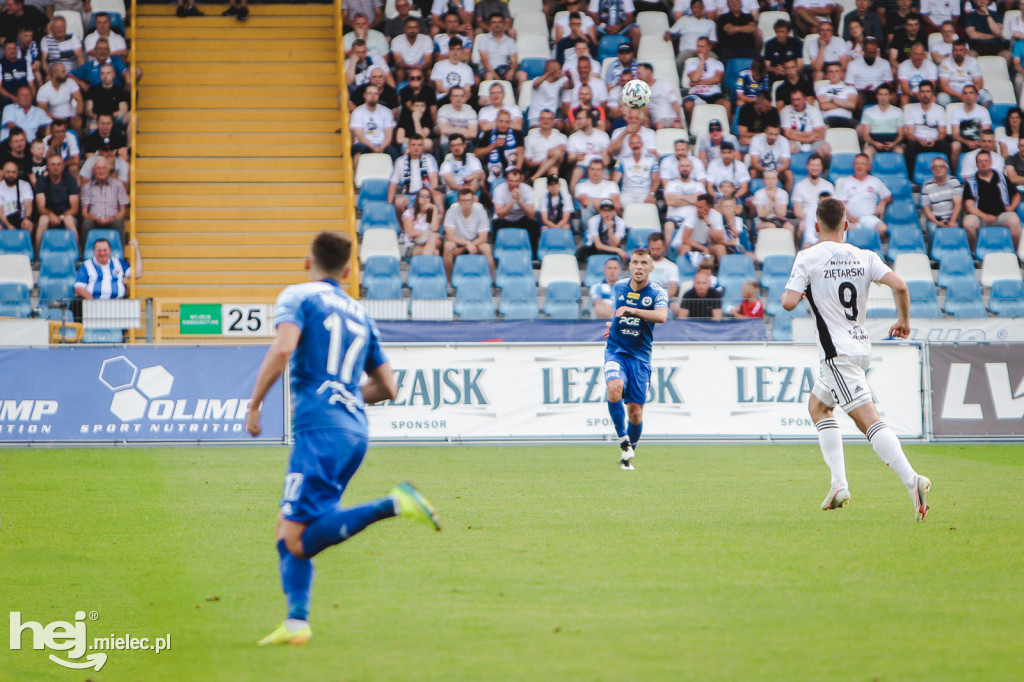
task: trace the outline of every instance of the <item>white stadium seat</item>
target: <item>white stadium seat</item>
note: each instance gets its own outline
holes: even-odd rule
[[[826,130],[825,141],[831,145],[833,154],[844,153],[861,153],[861,148],[860,143],[856,131],[852,129],[838,128],[831,128]]]
[[[542,0],[509,0],[508,5],[508,9],[510,14],[515,17],[522,12],[543,12],[543,4]]]
[[[954,113],[958,114],[963,110],[964,106],[962,103],[958,102],[948,104],[945,109],[946,113],[946,122],[948,127],[948,131],[951,137],[952,135],[952,118]]]
[[[896,305],[893,290],[888,286],[875,283],[871,283],[869,289],[867,309],[895,309]]]
[[[390,228],[370,228],[363,233],[359,251],[360,262],[364,263],[371,256],[379,255],[390,256],[400,260],[401,254],[399,247],[397,233]]]
[[[702,103],[698,103],[693,109],[691,113],[691,119],[688,123],[688,129],[690,135],[699,140],[700,137],[708,132],[708,125],[710,121],[716,119],[722,122],[724,129],[729,129],[730,127],[725,107],[721,105]]]
[[[978,58],[986,88],[990,88],[991,84],[995,81],[1009,81],[1010,79],[1006,60],[997,56],[982,56]]]
[[[1002,37],[1008,41],[1012,39],[1011,28],[1016,19],[1021,16],[1021,10],[1009,10],[1004,13]]]
[[[492,85],[497,84],[501,85],[505,91],[505,97],[503,101],[506,103],[516,102],[516,97],[512,86],[509,81],[501,80],[486,80],[481,82],[478,91],[478,97],[483,106],[489,104],[490,89]]]
[[[547,40],[548,36],[547,19],[542,11],[519,11],[514,16],[513,25],[518,37],[528,35],[538,35]]]
[[[517,36],[517,50],[520,63],[525,59],[534,58],[550,59],[552,54],[551,50],[548,43],[548,37],[545,31],[545,35],[538,35],[532,34]]]
[[[1020,265],[1015,254],[1007,253],[990,253],[985,256],[982,266],[980,279],[983,287],[991,287],[994,281],[1006,279],[1021,280],[1022,278]]]
[[[655,131],[657,152],[659,156],[663,156],[674,153],[674,145],[677,140],[683,140],[688,141],[688,134],[686,130],[681,128],[663,128]]]
[[[643,11],[636,14],[636,22],[640,29],[643,36],[655,36],[662,37],[665,31],[669,29],[669,23],[666,16],[663,12],[653,11]]]
[[[530,105],[532,97],[532,87],[530,82],[525,82],[520,88],[518,103],[519,108],[525,113]],[[525,130],[526,125],[524,124],[524,133],[529,131]]]
[[[539,278],[539,286],[546,289],[551,282],[560,281],[568,281],[580,284],[579,266],[575,255],[565,254],[548,254],[542,260]]]
[[[995,80],[990,83],[986,80],[985,85],[985,89],[989,90],[992,95],[993,103],[1000,104],[1015,104],[1017,100],[1012,81],[1006,80]]]
[[[772,255],[786,255],[795,256],[796,252],[792,233],[786,229],[778,228],[766,228],[758,231],[755,252],[756,261],[763,263],[766,257]]]
[[[361,187],[363,181],[367,179],[389,179],[392,173],[393,167],[393,162],[391,158],[388,154],[378,153],[364,153],[359,157],[357,166],[355,170],[354,184],[357,189]]]
[[[672,43],[664,40],[662,34],[656,35],[644,35],[640,40],[637,55],[638,62],[650,62],[656,60],[675,59],[675,48]]]
[[[760,12],[758,19],[758,27],[765,41],[774,38],[774,24],[781,19],[791,23],[789,12],[779,11],[767,11],[765,12]]]
[[[784,81],[780,80],[773,83],[771,91],[771,97],[773,106],[775,106],[777,102],[777,98],[776,95],[777,91]]]
[[[691,57],[685,60],[683,68],[683,72],[681,76],[681,84],[682,88],[688,91],[692,87],[690,75],[691,68],[699,62],[699,57]]]
[[[674,55],[670,58],[662,58],[650,60],[656,79],[668,82],[673,88],[677,96],[681,97],[681,91],[679,85],[679,77]]]
[[[25,284],[30,290],[34,286],[31,263],[28,257],[22,254],[5,254],[0,256],[0,283]]]
[[[607,82],[607,78],[609,70],[614,63],[618,61],[618,57],[608,57],[601,61],[601,71],[600,76],[603,81]]]
[[[124,0],[94,0],[90,5],[92,13],[107,12],[120,14],[122,18],[127,17],[127,10]]]
[[[386,0],[385,5],[385,19],[392,19],[398,16],[398,13],[396,7],[396,0]],[[412,9],[410,9],[410,15],[419,17],[423,16],[421,12],[414,4]]]
[[[934,276],[928,256],[924,254],[917,253],[899,254],[894,264],[894,272],[906,281],[921,281],[934,282]]]
[[[644,204],[636,203],[625,206],[623,210],[623,219],[628,229],[637,228],[642,228],[661,229],[661,224],[657,206],[654,204],[642,203]]]
[[[941,32],[936,32],[928,35],[928,50],[930,54],[939,43],[943,42],[943,38]]]

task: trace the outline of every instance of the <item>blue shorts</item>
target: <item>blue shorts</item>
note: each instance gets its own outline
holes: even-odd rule
[[[307,524],[338,507],[347,484],[359,467],[367,450],[368,442],[365,436],[341,429],[320,429],[297,433],[291,455],[280,506],[286,520]]]
[[[615,379],[624,381],[623,400],[627,403],[642,405],[646,403],[648,389],[650,381],[651,369],[650,363],[626,355],[610,352],[606,352],[605,356],[604,371],[606,383]]]

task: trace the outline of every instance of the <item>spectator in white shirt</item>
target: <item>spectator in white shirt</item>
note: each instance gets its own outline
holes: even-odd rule
[[[457,20],[457,31],[467,35],[472,35],[475,4],[472,0],[435,0],[431,7],[431,33],[436,34],[445,30],[450,15],[454,15]]]
[[[611,141],[607,151],[609,162],[626,157],[629,153],[628,141],[629,135],[638,134],[642,138],[646,152],[653,155],[657,155],[657,138],[654,131],[644,125],[644,114],[642,110],[628,109],[625,115],[626,126],[618,128],[611,134]]]
[[[943,39],[928,46],[933,63],[939,64],[952,54],[952,48],[954,43],[958,38],[956,26],[953,21],[946,21],[941,24],[939,31]]]
[[[660,176],[663,183],[676,179],[680,177],[680,163],[687,158],[691,164],[691,178],[702,182],[706,174],[705,166],[700,159],[690,154],[689,142],[684,139],[679,139],[674,142],[673,149],[673,154],[667,155],[661,160],[659,171]]]
[[[693,0],[690,4],[690,14],[679,17],[676,21],[664,34],[664,39],[669,42],[678,36],[677,68],[681,71],[686,59],[697,55],[697,42],[699,38],[705,37],[713,44],[717,42],[716,23],[705,15],[705,6],[702,0]]]
[[[721,158],[712,161],[708,166],[707,170],[708,182],[714,187],[716,192],[722,195],[721,186],[723,182],[731,182],[735,188],[735,198],[741,200],[748,193],[750,182],[750,177],[748,169],[742,162],[737,160],[735,146],[732,142],[726,141],[721,144]]]
[[[812,152],[822,157],[823,161],[827,162],[831,155],[831,147],[825,140],[826,126],[819,110],[815,107],[808,106],[807,101],[802,91],[794,90],[791,94],[791,104],[783,108],[780,114],[782,133],[790,142],[792,153]]]
[[[569,229],[571,217],[574,210],[573,197],[563,188],[561,179],[556,175],[549,175],[547,179],[547,191],[539,195],[536,199],[540,222],[541,231],[548,229]]]
[[[573,192],[575,197],[580,206],[580,224],[585,226],[591,217],[597,214],[597,204],[603,199],[612,200],[616,214],[621,214],[622,208],[619,187],[613,182],[605,178],[605,167],[602,161],[594,158],[587,167],[587,178],[577,183]]]
[[[427,36],[420,33],[420,18],[410,16],[406,21],[403,34],[396,37],[391,41],[391,55],[397,81],[405,81],[407,69],[414,66],[418,66],[428,71],[432,66],[434,57],[434,45],[432,40]]]
[[[678,295],[679,287],[679,273],[678,266],[666,257],[666,247],[667,241],[664,235],[660,233],[653,233],[648,238],[647,247],[650,251],[654,263],[654,267],[650,275],[650,280],[665,289],[671,299]]]
[[[700,37],[697,42],[697,61],[690,66],[685,74],[690,84],[689,92],[682,105],[686,118],[690,120],[695,104],[701,101],[725,106],[728,112],[729,108],[728,101],[723,92],[722,85],[725,70],[723,63],[711,56],[711,42],[705,37]]]
[[[870,175],[871,161],[866,154],[858,154],[854,161],[854,175],[843,179],[840,183],[836,197],[846,205],[851,228],[862,227],[876,229],[881,237],[886,233],[887,227],[883,221],[887,205],[892,202],[892,193],[880,179]]]
[[[720,261],[727,253],[723,243],[725,235],[724,221],[721,213],[714,209],[715,197],[710,194],[702,194],[697,198],[696,209],[693,214],[692,221],[684,224],[683,229],[678,231],[673,241],[680,255],[686,254],[695,266],[705,259],[712,255]]]
[[[926,48],[923,43],[917,42],[911,47],[910,58],[901,63],[897,71],[897,76],[899,84],[900,100],[903,106],[918,101],[918,90],[920,83],[926,80],[934,83],[938,77],[938,69],[934,62],[929,60]]]
[[[345,50],[346,59],[351,58],[353,44],[355,40],[363,40],[369,52],[385,59],[390,49],[388,38],[382,32],[370,28],[370,20],[364,12],[357,12],[352,18],[351,26],[353,30],[343,35],[343,46]]]
[[[530,130],[525,139],[524,169],[531,183],[541,177],[557,173],[565,154],[568,140],[564,134],[554,128],[555,116],[552,110],[543,110],[539,116],[539,127]]]
[[[446,104],[446,97],[451,89],[455,87],[465,88],[467,92],[476,85],[476,76],[470,66],[464,63],[465,57],[465,52],[461,39],[454,38],[449,41],[449,50],[448,59],[437,61],[432,68],[430,78],[438,95],[437,100],[438,105]]]
[[[758,230],[768,227],[776,227],[786,229],[795,237],[795,229],[793,225],[787,218],[789,195],[784,188],[779,187],[779,175],[774,169],[769,169],[762,175],[766,186],[760,189],[752,196],[751,205],[756,216],[756,229]]]
[[[545,110],[557,112],[560,106],[562,97],[562,91],[570,87],[569,79],[562,75],[561,65],[557,60],[551,59],[546,62],[544,74],[534,79],[530,85],[532,89],[530,103],[528,111],[528,128],[532,128],[538,125],[541,112]]]
[[[539,239],[540,229],[537,219],[537,211],[532,187],[523,180],[523,172],[517,168],[511,168],[506,175],[506,182],[496,186],[492,194],[494,206],[494,219],[491,227],[495,233],[504,228],[522,228],[528,231],[531,247],[531,252],[535,258]]]
[[[960,157],[958,168],[958,177],[963,180],[977,173],[977,158],[980,152],[984,151],[988,152],[991,158],[991,169],[997,173],[1005,175],[1006,161],[998,151],[994,132],[990,130],[985,130],[981,132],[980,147]]]
[[[893,96],[892,86],[884,84],[876,90],[878,105],[866,108],[862,114],[862,122],[858,127],[858,132],[863,148],[863,152],[871,158],[878,152],[891,152],[901,154],[904,150],[902,143],[904,136],[904,116],[902,110],[890,104]]]
[[[925,33],[929,34],[940,31],[943,24],[948,23],[952,24],[961,14],[961,3],[957,0],[921,0],[920,7],[920,13],[922,17],[922,27]]]
[[[846,82],[857,90],[864,105],[876,104],[875,90],[883,83],[892,82],[893,76],[891,65],[879,55],[880,50],[878,42],[874,38],[868,37],[865,42],[864,56],[850,62],[846,71]]]
[[[955,101],[961,101],[963,90],[966,85],[973,84],[979,93],[979,102],[985,104],[992,101],[991,94],[984,90],[984,81],[978,60],[968,54],[968,48],[965,41],[958,39],[953,43],[952,54],[939,64],[939,91],[937,95],[937,100],[941,105],[946,106]]]
[[[407,153],[396,160],[389,181],[387,201],[394,205],[399,216],[414,202],[419,191],[424,188],[432,190],[435,203],[439,206],[443,205],[443,197],[433,189],[439,185],[437,160],[431,155],[424,152],[424,139],[416,134],[409,138]]]
[[[670,245],[674,244],[673,235],[676,229],[687,224],[692,225],[696,217],[696,206],[698,197],[707,193],[705,184],[692,176],[693,162],[690,158],[684,156],[677,164],[677,177],[665,183],[663,196],[666,204],[666,219],[663,226],[663,230],[667,241]]]
[[[466,34],[472,36],[471,21],[468,28],[463,24],[458,12],[450,10],[442,16],[442,28],[433,38],[436,55],[435,59],[442,59],[448,56],[450,41],[454,38],[458,38],[462,41],[463,46],[472,50],[472,41]]]
[[[602,173],[610,142],[608,134],[594,127],[596,112],[591,111],[591,115],[582,115],[577,118],[577,131],[570,135],[567,140],[567,161],[575,166],[571,175],[569,184],[571,190],[575,191],[576,185],[585,172],[589,175],[594,161],[600,162]]]
[[[596,37],[596,30],[591,19],[586,15],[580,12],[570,12],[568,16],[568,33],[555,41],[554,57],[568,68],[570,60],[574,61],[580,57],[591,58],[591,54],[596,52],[598,48],[598,41],[590,36],[591,31]],[[584,18],[590,22],[590,33],[584,29]],[[577,51],[582,47],[582,54]],[[556,29],[560,26],[556,21]]]
[[[625,245],[626,239],[626,226],[622,218],[616,214],[613,202],[607,198],[599,201],[598,213],[588,219],[585,225],[584,244],[577,251],[577,258],[581,264],[586,263],[589,257],[595,255],[613,255],[624,261],[628,259],[625,251],[620,245]]]
[[[355,140],[352,147],[353,165],[357,166],[360,155],[364,153],[386,153],[394,160],[398,158],[399,152],[392,144],[396,122],[390,110],[379,105],[379,90],[371,84],[364,92],[365,103],[354,110],[350,117],[351,134]]]
[[[493,259],[492,248],[489,242],[491,221],[482,205],[477,201],[470,189],[466,188],[459,191],[457,203],[448,208],[444,218],[445,238],[443,253],[443,258],[448,278],[450,280],[456,257],[464,253],[482,254],[487,257],[492,275],[495,269]]]
[[[568,0],[566,4],[566,13],[553,21],[553,37],[556,44],[565,38],[575,36],[578,32],[574,28],[574,13],[579,14],[580,23],[578,33],[596,45],[599,39],[594,21],[588,14],[580,10],[581,0]]]
[[[619,160],[611,180],[621,187],[621,202],[623,206],[636,203],[647,203],[656,205],[655,193],[659,185],[659,163],[657,157],[645,152],[643,140],[639,134],[631,134],[628,141],[630,154]]]
[[[798,243],[804,247],[812,245],[819,241],[817,233],[814,227],[817,207],[822,196],[834,196],[835,188],[833,184],[822,177],[824,166],[822,159],[818,155],[813,155],[808,158],[806,169],[809,175],[795,184],[792,194],[792,201],[794,216],[798,219],[797,232]]]
[[[486,80],[510,80],[518,85],[527,79],[527,75],[518,69],[519,63],[515,40],[506,35],[506,26],[504,17],[500,13],[494,12],[489,18],[490,33],[481,34],[477,39],[477,43],[480,59],[480,76]]]
[[[649,85],[651,90],[651,97],[647,109],[652,125],[655,130],[667,127],[679,128],[683,127],[682,119],[683,113],[675,87],[667,81],[655,78],[653,67],[650,63],[641,63],[638,67],[638,78]]]
[[[822,22],[826,20],[838,22],[841,6],[828,0],[794,0],[792,14],[794,23],[802,35],[815,34],[819,32]]]
[[[804,44],[804,57],[809,61],[814,74],[814,81],[821,80],[826,77],[826,64],[838,63],[844,70],[851,59],[847,43],[840,37],[835,35],[834,27],[831,21],[821,21],[817,37],[809,36]]]
[[[604,281],[595,283],[590,289],[590,298],[593,318],[605,319],[612,318],[614,314],[616,305],[614,290],[615,285],[622,277],[621,261],[616,258],[608,258],[604,266]]]
[[[921,152],[935,152],[949,155],[950,147],[947,139],[947,122],[945,108],[935,103],[934,84],[929,81],[923,81],[919,86],[919,103],[907,105],[905,112],[906,155],[908,170],[912,175],[917,155]]]
[[[84,38],[84,49],[85,53],[91,56],[97,42],[101,38],[107,40],[110,50],[110,55],[125,56],[127,52],[127,47],[125,39],[120,35],[112,30],[112,22],[110,16],[107,12],[97,12],[94,19],[95,25],[95,30]]]
[[[512,128],[522,132],[523,126],[523,112],[516,104],[505,101],[507,93],[501,82],[491,83],[488,94],[488,104],[482,107],[478,113],[478,123],[481,131],[489,131],[495,127],[497,116],[500,111],[509,112]]]
[[[826,124],[831,128],[856,128],[856,123],[853,118],[853,113],[857,108],[859,99],[857,90],[843,81],[843,68],[839,63],[831,62],[826,67],[827,81],[815,86],[815,96],[818,106],[822,113]]]
[[[466,104],[467,98],[466,91],[463,87],[457,86],[451,89],[449,93],[450,103],[439,108],[437,119],[437,125],[441,138],[442,149],[447,143],[450,136],[457,133],[463,135],[466,140],[474,140],[478,133],[478,116],[475,110]]]
[[[750,177],[761,177],[769,171],[774,171],[787,187],[791,187],[793,177],[790,168],[791,151],[789,142],[781,135],[780,126],[768,124],[764,133],[756,135],[752,138],[749,150],[750,158]]]
[[[481,162],[474,154],[468,153],[466,139],[461,133],[453,133],[449,139],[449,148],[450,152],[443,161],[439,170],[439,176],[446,192],[445,200],[449,205],[455,202],[458,191],[464,188],[470,189],[474,194],[478,194],[486,177]]]
[[[580,105],[580,89],[585,85],[590,87],[593,98],[593,103],[599,106],[604,106],[608,100],[608,92],[604,82],[599,76],[594,75],[592,64],[588,59],[577,63],[577,71],[575,75],[571,72],[565,72],[570,87],[563,92],[562,103],[563,110],[567,117],[570,110]]]

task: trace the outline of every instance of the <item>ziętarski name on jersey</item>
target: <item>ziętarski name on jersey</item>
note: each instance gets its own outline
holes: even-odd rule
[[[847,279],[857,277],[863,277],[865,274],[865,269],[862,267],[855,267],[851,268],[836,268],[823,270],[823,279]]]
[[[858,277],[863,277],[865,274],[865,267],[855,255],[850,253],[840,252],[833,255],[824,265],[823,270],[823,279],[846,279]]]

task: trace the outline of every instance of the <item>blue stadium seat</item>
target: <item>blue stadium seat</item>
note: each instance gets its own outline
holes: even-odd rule
[[[977,282],[973,259],[967,250],[948,253],[940,263],[936,280],[938,286],[945,288],[957,280],[969,280]]]
[[[499,261],[503,258],[506,253],[510,251],[521,251],[532,255],[532,249],[530,243],[528,230],[521,228],[502,228],[496,231],[494,247],[494,258]]]
[[[946,292],[945,311],[958,319],[973,318],[984,318],[988,316],[987,312],[983,304],[980,286],[975,279],[959,279],[950,282]]]
[[[397,214],[393,205],[384,201],[376,201],[372,202],[368,202],[359,222],[359,233],[363,234],[366,230],[374,228],[388,228],[398,233],[402,230],[401,225]]]
[[[689,258],[688,254],[684,254],[677,257],[675,261],[679,274],[681,283],[691,280],[698,269]]]
[[[898,316],[898,312],[896,308],[874,307],[876,308],[869,308],[866,312],[866,318],[870,319],[874,319],[878,318],[883,319],[894,319]]]
[[[899,255],[911,253],[927,254],[926,246],[924,240],[922,230],[916,225],[890,225],[887,218],[888,232],[890,238],[887,255],[890,262],[894,262]]]
[[[69,276],[73,277],[76,275],[75,262],[75,257],[68,253],[56,252],[51,254],[44,260],[40,263],[40,276],[61,277]]]
[[[851,244],[860,248],[874,251],[881,257],[883,256],[880,236],[877,230],[873,228],[854,228],[847,231],[846,236],[846,241]]]
[[[86,236],[85,246],[83,253],[83,259],[86,260],[93,258],[93,250],[95,242],[101,239],[105,239],[110,243],[111,249],[111,256],[114,258],[124,258],[124,250],[119,231],[114,229],[97,228],[90,230]]]
[[[739,80],[739,76],[741,72],[750,68],[753,60],[744,58],[733,58],[726,61],[724,78],[722,82],[732,103],[735,103],[736,99],[735,93],[736,89],[733,85]]]
[[[571,229],[550,228],[545,229],[541,232],[538,246],[538,259],[543,260],[544,256],[550,254],[575,254],[576,250],[575,239]]]
[[[102,10],[109,16],[111,23],[111,27],[113,31],[123,36],[125,35],[125,29],[124,20],[121,13],[107,9]],[[95,23],[96,17],[99,12],[92,12],[89,20],[89,24],[86,28],[86,33],[92,33],[95,29]]]
[[[532,58],[527,58],[520,61],[520,67],[528,76],[530,80],[540,77],[545,71],[547,59],[534,57]]]
[[[31,261],[34,257],[34,253],[31,241],[30,233],[26,230],[20,229],[4,229],[0,231],[0,255],[25,255]]]
[[[799,152],[791,155],[790,160],[790,168],[794,176],[794,184],[807,177],[807,172],[806,165],[812,153],[806,152]]]
[[[916,206],[911,202],[899,201],[893,201],[887,206],[884,221],[889,228],[898,227],[914,227],[921,231],[918,210]]]
[[[366,298],[378,300],[383,299],[396,299],[401,298],[402,282],[399,261],[391,256],[380,255],[369,257],[363,267],[363,285],[366,290]]]
[[[975,255],[977,259],[983,261],[986,255],[993,253],[1015,253],[1012,240],[1011,232],[1008,228],[1000,226],[992,226],[990,227],[983,227],[979,229]]]
[[[69,304],[74,297],[73,289],[75,278],[71,276],[56,277],[41,274],[37,283],[39,290],[39,305],[42,310],[42,315],[47,319],[72,321]]]
[[[650,228],[632,227],[628,230],[626,246],[625,250],[627,254],[632,254],[633,250],[647,247],[648,238],[653,234],[661,232],[659,228]]]
[[[446,279],[442,257],[434,255],[418,255],[411,257],[409,271],[407,277],[407,286],[412,290],[412,299],[442,299],[447,298]]]
[[[952,254],[964,254],[970,259],[971,255],[966,233],[964,229],[956,227],[937,228],[932,235],[931,258],[940,264]]]
[[[68,253],[77,259],[79,252],[77,243],[73,234],[66,229],[62,228],[50,228],[43,235],[40,246],[39,256],[40,262],[45,261],[49,253],[60,252]]]
[[[498,288],[502,288],[509,277],[525,276],[532,277],[533,273],[532,259],[528,253],[521,251],[511,251],[506,253],[504,258],[498,263],[495,280],[495,284]]]
[[[752,196],[759,190],[765,187],[765,183],[762,178],[758,177],[759,178],[751,178],[750,185],[748,191],[748,195]]]
[[[943,312],[939,308],[939,298],[935,291],[935,285],[930,282],[907,282],[906,285],[910,292],[910,317],[941,317]]]
[[[853,166],[854,160],[857,155],[852,153],[842,153],[832,155],[831,162],[828,172],[828,178],[834,185],[840,178],[852,176],[854,172]],[[807,166],[805,161],[804,166]]]
[[[1004,125],[1007,114],[1013,109],[1017,107],[1016,103],[1000,102],[998,103],[992,103],[989,107],[989,114],[994,128]],[[1018,150],[1010,150],[1011,156]]]
[[[487,257],[481,254],[461,254],[455,260],[451,281],[453,286],[458,289],[469,279],[483,279],[490,287],[491,281],[491,277],[489,265]]]
[[[730,254],[723,257],[719,266],[718,275],[720,279],[728,277],[738,277],[747,280],[756,280],[756,275],[753,262],[749,257],[739,254]]]
[[[543,312],[549,317],[555,319],[578,319],[580,315],[580,290],[578,285],[572,282],[561,281],[551,283],[547,286]]]
[[[366,205],[372,202],[376,202],[387,203],[389,180],[375,178],[364,180],[361,185],[357,205],[360,211],[366,213]]]
[[[584,286],[589,288],[594,284],[604,280],[604,266],[606,261],[611,258],[616,258],[616,256],[608,254],[596,254],[588,257],[584,278]]]
[[[772,318],[772,340],[777,341],[792,341],[792,323],[793,319],[807,317],[809,314],[805,305],[801,304],[796,307],[793,311],[786,311],[780,307],[778,311]]]
[[[779,287],[784,287],[789,278],[795,257],[788,255],[775,254],[767,256],[762,265],[761,286],[767,289],[773,289]]]
[[[604,59],[617,56],[618,45],[630,42],[628,36],[609,34],[601,37],[599,42],[597,58],[598,63],[603,63]]]
[[[946,161],[948,166],[949,160],[945,154],[936,152],[921,152],[916,156],[913,181],[917,184],[922,185],[931,181],[933,177],[931,170],[931,164],[937,158],[941,158]]]
[[[878,176],[899,176],[908,180],[905,155],[888,152],[881,152],[875,154],[873,160],[871,174]]]
[[[463,282],[463,286],[457,291],[453,307],[454,312],[462,320],[489,320],[494,318],[495,312],[489,284],[481,278],[470,278]]]
[[[880,181],[888,187],[893,197],[893,202],[905,202],[913,205],[913,193],[912,186],[905,175],[876,175]]]
[[[992,283],[989,308],[992,312],[1001,317],[1024,317],[1024,281],[1018,280],[998,280]]]
[[[23,283],[2,283],[0,287],[0,317],[27,318],[31,316],[32,308],[29,288]]]
[[[538,317],[539,311],[536,295],[536,285],[532,277],[515,277],[508,280],[501,292],[501,297],[498,303],[498,311],[507,319],[534,319]]]
[[[762,298],[765,308],[766,314],[770,316],[784,316],[791,313],[785,310],[781,304],[781,297],[785,288],[786,281],[781,280],[769,287]],[[804,307],[803,302],[802,304],[798,307]]]

